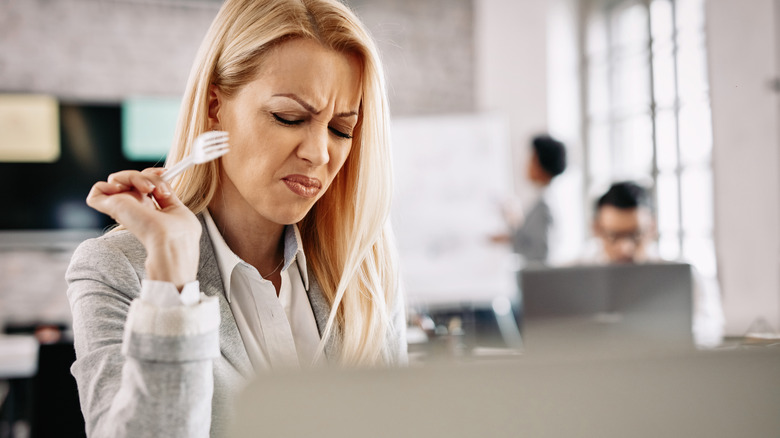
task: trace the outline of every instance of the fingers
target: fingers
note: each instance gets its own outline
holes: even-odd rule
[[[155,189],[156,185],[153,177],[156,174],[148,169],[142,172],[131,170],[122,171],[111,174],[107,180],[108,183],[119,184],[126,186],[143,194],[149,194]]]
[[[148,195],[155,193],[164,199],[171,195],[170,187],[161,180],[159,176],[164,170],[157,168],[150,168],[141,172],[133,170],[120,171],[112,174],[104,181],[95,183],[87,197],[87,204],[93,208],[117,219],[116,214],[117,204],[123,204],[127,201],[132,200],[141,205],[155,206]]]
[[[128,170],[117,172],[110,175],[106,181],[99,182],[94,184],[87,198],[87,204],[93,208],[117,219],[117,209],[120,205],[127,207],[127,202],[133,200],[138,204],[146,206],[153,206],[162,210],[167,210],[174,208],[184,207],[183,203],[176,196],[167,182],[162,179],[161,175],[166,171],[162,168],[149,168],[142,171]],[[152,202],[152,196],[157,205]]]
[[[90,195],[92,195],[94,191],[96,195],[98,193],[102,194],[110,195],[128,191],[132,189],[132,188],[126,185],[119,183],[112,183],[101,181],[93,185]]]
[[[162,179],[161,175],[165,172],[165,168],[148,168],[143,171],[142,174],[149,178],[156,188],[151,193],[162,210],[183,205],[180,201],[174,194],[169,184]]]

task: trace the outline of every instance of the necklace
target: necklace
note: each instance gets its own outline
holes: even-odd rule
[[[282,259],[279,264],[280,265],[277,265],[275,269],[266,275],[262,275],[263,278],[267,278],[272,275],[282,266],[284,262],[284,258],[282,258]]]

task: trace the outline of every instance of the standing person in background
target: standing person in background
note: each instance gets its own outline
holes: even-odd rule
[[[599,244],[580,262],[603,264],[638,263],[649,263],[662,261],[656,250],[657,231],[653,215],[652,202],[645,188],[633,182],[628,181],[615,183],[596,201],[593,226],[593,232]],[[719,289],[715,281],[705,281],[693,266],[693,334],[696,345],[700,347],[713,347],[722,343],[724,319]]]
[[[553,223],[553,217],[546,199],[547,189],[553,180],[565,171],[567,164],[566,148],[564,144],[547,135],[543,135],[532,138],[531,146],[531,154],[526,171],[526,176],[538,191],[535,201],[526,214],[504,206],[504,217],[510,228],[510,237],[514,251],[520,255],[525,265],[542,264],[547,263],[549,252],[549,239],[550,229]]]
[[[388,108],[382,68],[376,46],[356,16],[338,0],[227,0],[221,7],[200,48],[185,91],[176,137],[166,165],[171,167],[190,153],[195,138],[209,130],[228,131],[231,152],[217,160],[195,166],[169,184],[161,179],[162,169],[117,172],[93,186],[86,203],[114,218],[123,228],[81,243],[66,274],[77,358],[71,370],[76,380],[89,437],[202,437],[223,435],[229,423],[234,395],[254,373],[269,369],[305,367],[327,363],[353,366],[394,365],[406,363],[405,316],[388,219],[392,193]]]

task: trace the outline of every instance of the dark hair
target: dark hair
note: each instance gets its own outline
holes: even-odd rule
[[[612,184],[608,191],[597,200],[596,207],[596,212],[605,206],[611,206],[622,209],[632,209],[640,207],[645,207],[652,209],[651,201],[648,193],[646,189],[638,184],[630,181],[625,181]]]
[[[533,138],[532,143],[533,147],[542,169],[552,177],[554,177],[564,172],[567,166],[566,149],[564,144],[546,135],[541,135]]]

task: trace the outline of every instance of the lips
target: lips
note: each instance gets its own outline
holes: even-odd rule
[[[319,179],[308,177],[304,175],[289,175],[281,179],[293,193],[305,198],[315,198],[323,186]]]

